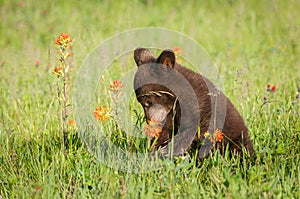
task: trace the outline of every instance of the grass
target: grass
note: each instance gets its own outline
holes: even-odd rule
[[[88,2],[80,1],[67,2],[57,1],[42,1],[34,3],[30,1],[15,1],[1,0],[0,5],[1,20],[0,37],[0,78],[0,198],[300,198],[300,166],[300,131],[300,101],[296,99],[297,91],[300,86],[300,38],[300,2],[295,0],[287,2],[278,0],[232,1],[219,0],[184,3],[170,1],[92,1]],[[63,150],[56,96],[56,89],[53,83],[53,75],[49,74],[49,67],[54,67],[57,62],[54,43],[56,36],[62,32],[68,32],[74,39],[74,77],[84,59],[90,51],[107,38],[120,32],[134,28],[149,26],[169,28],[184,33],[199,42],[206,50],[224,78],[225,92],[243,116],[251,134],[255,150],[254,160],[229,159],[216,155],[206,159],[197,166],[193,158],[188,162],[172,162],[160,170],[133,174],[113,169],[100,162],[87,150],[75,129],[68,133],[65,157]],[[278,87],[274,93],[267,92],[266,87],[269,83]],[[114,68],[112,76],[123,75],[126,71]],[[127,136],[116,139],[121,142]],[[264,98],[271,102],[265,104]],[[141,107],[133,107],[139,111]],[[36,67],[36,61],[41,62]],[[114,125],[108,125],[112,130]],[[139,146],[138,150],[145,150]],[[107,133],[118,134],[112,131]]]

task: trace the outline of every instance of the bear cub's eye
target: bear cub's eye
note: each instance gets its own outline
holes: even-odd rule
[[[148,107],[152,105],[152,101],[151,100],[147,100],[145,104],[146,107]]]

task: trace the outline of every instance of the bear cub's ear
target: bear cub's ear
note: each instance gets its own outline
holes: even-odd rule
[[[174,52],[172,50],[166,49],[168,50],[164,50],[157,59],[157,63],[164,65],[164,66],[174,68],[175,62],[175,58],[176,60]]]
[[[138,66],[149,63],[151,63],[155,62],[155,58],[151,52],[147,49],[143,48],[138,48],[134,50],[134,59],[137,65]]]

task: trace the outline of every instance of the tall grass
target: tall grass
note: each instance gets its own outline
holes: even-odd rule
[[[300,82],[299,56],[300,52],[300,2],[295,0],[287,1],[276,0],[272,1],[227,1],[223,0],[182,2],[166,1],[44,1],[34,2],[1,0],[0,5],[1,20],[0,39],[0,78],[0,198],[122,198],[299,198],[300,166],[300,136],[300,101],[296,97]],[[67,138],[66,149],[67,156],[63,156],[57,101],[55,97],[56,88],[49,70],[57,63],[54,42],[56,36],[62,32],[69,32],[74,38],[74,59],[72,63],[76,72],[87,54],[106,38],[122,31],[145,26],[165,27],[179,31],[193,38],[205,48],[215,63],[224,79],[225,92],[242,114],[249,129],[255,150],[254,160],[228,159],[217,154],[204,160],[197,165],[193,157],[188,161],[171,162],[160,170],[133,174],[124,172],[111,168],[100,162],[89,152],[75,130],[70,131]],[[265,91],[268,83],[278,86],[274,93]],[[122,74],[124,69],[114,68],[116,74]],[[140,107],[133,107],[140,111]]]

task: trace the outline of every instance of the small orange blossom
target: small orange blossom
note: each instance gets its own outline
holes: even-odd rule
[[[108,109],[106,106],[100,106],[96,108],[94,112],[94,117],[99,121],[103,122],[104,120],[108,120],[110,117]]]
[[[211,135],[208,131],[204,133],[204,137],[207,138],[212,142],[221,142],[223,140],[224,136],[221,130],[217,129],[216,129],[214,133],[212,134]]]
[[[151,119],[151,120],[148,121],[148,124],[145,124],[144,129],[145,132],[148,137],[152,137],[156,138],[162,133],[162,129],[159,124],[161,123],[157,121]]]
[[[182,53],[182,49],[179,47],[175,47],[172,49],[174,52],[176,57],[176,61],[179,63],[183,62],[182,61],[180,57],[181,57]]]
[[[110,90],[114,92],[119,92],[121,88],[125,87],[124,86],[123,83],[119,80],[114,80],[110,86]]]
[[[271,90],[274,92],[276,90],[276,86],[274,86],[276,85],[272,86]]]
[[[224,136],[223,135],[222,131],[218,129],[216,129],[215,134],[216,143],[217,142],[221,142]]]
[[[35,61],[35,65],[37,68],[40,64],[40,61],[38,60]]]
[[[59,77],[63,75],[63,73],[62,68],[58,67],[55,67],[53,71],[55,75],[56,73],[57,77]]]
[[[69,121],[69,125],[72,126],[76,126],[76,123],[74,119],[70,119]]]
[[[62,33],[56,38],[55,43],[57,45],[62,46],[66,45],[67,46],[70,42],[71,44],[72,40],[69,34],[67,33]],[[68,48],[73,48],[70,46],[68,46]]]

